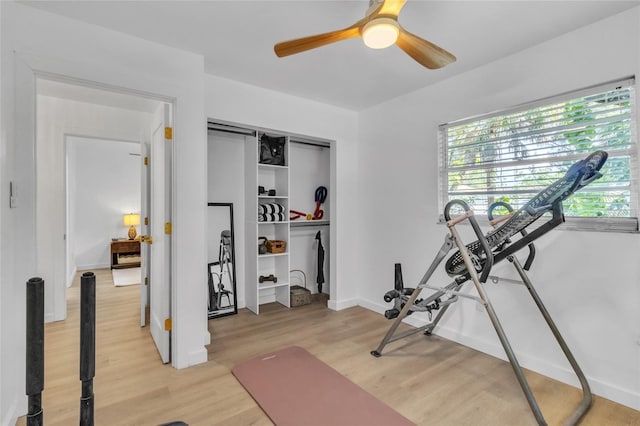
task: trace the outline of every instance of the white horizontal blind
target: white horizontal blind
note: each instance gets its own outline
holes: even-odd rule
[[[566,217],[602,218],[602,220],[584,220],[575,222],[579,228],[637,230],[637,220],[629,220],[637,217],[637,150],[635,140],[635,103],[632,78],[524,105],[513,110],[440,126],[440,206],[452,199],[461,199],[467,202],[477,214],[486,214],[488,206],[495,201],[505,201],[517,209],[548,185],[564,175],[571,165],[597,149],[609,152],[608,160],[601,171],[603,177],[574,194],[563,203]]]

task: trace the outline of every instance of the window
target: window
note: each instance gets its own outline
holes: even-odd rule
[[[439,131],[440,166],[440,211],[450,199],[463,199],[480,215],[486,215],[488,206],[495,201],[505,201],[517,209],[544,188],[562,176],[572,164],[596,150],[608,151],[609,157],[601,172],[604,176],[573,195],[563,203],[567,223],[564,228],[624,231],[637,231],[638,172],[635,127],[636,116],[633,85],[635,80],[631,78],[535,102],[503,112],[441,125]]]

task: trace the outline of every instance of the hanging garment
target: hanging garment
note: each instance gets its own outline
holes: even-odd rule
[[[325,281],[323,269],[324,259],[324,249],[322,245],[321,236],[321,231],[317,231],[315,238],[318,242],[317,251],[317,276],[316,281],[318,285],[318,292],[322,294],[322,286]]]

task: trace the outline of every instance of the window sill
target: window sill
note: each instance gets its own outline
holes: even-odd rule
[[[638,218],[612,218],[590,217],[566,217],[565,222],[557,227],[558,230],[573,231],[602,232],[627,233],[640,233],[639,227]],[[490,224],[486,215],[474,215],[480,226],[486,229],[490,228]],[[546,222],[548,216],[543,216],[525,229],[529,232]],[[437,223],[440,224],[447,224],[441,214]],[[469,225],[469,221],[464,221],[461,224]]]

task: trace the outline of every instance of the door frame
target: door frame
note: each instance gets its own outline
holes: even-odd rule
[[[150,181],[151,179],[149,167],[150,147],[150,141],[141,141],[140,147],[141,157],[141,191],[140,210],[141,216],[140,231],[140,235],[150,235],[148,217],[150,205]],[[149,261],[150,245],[141,243],[141,269],[140,300],[140,326],[144,327],[148,325],[146,320],[147,312],[147,306],[149,306],[150,296],[149,285],[148,281],[150,266]]]
[[[165,95],[127,88],[101,82],[48,71],[47,68],[55,68],[44,61],[14,53],[14,60],[20,64],[16,69],[16,80],[29,81],[31,86],[25,88],[29,100],[22,101],[28,110],[24,113],[25,122],[30,123],[26,126],[19,126],[29,138],[28,146],[22,148],[23,156],[31,152],[34,159],[37,154],[36,138],[37,134],[37,93],[36,80],[43,79],[57,81],[73,85],[144,98],[170,104],[174,112],[176,108],[176,99]],[[32,180],[33,188],[33,198],[28,201],[34,205],[33,213],[21,223],[26,229],[36,229],[37,215],[38,206],[36,202],[37,180],[37,172],[35,160],[21,172]],[[175,268],[171,268],[169,289],[170,311],[171,315],[175,315],[174,306],[171,302],[174,298],[176,290]],[[173,216],[175,215],[175,179],[171,180],[168,192],[171,196],[171,204],[170,208]],[[172,238],[170,244],[170,262],[173,266],[176,260],[175,238]],[[67,277],[60,283],[53,284],[63,287],[65,301],[62,307],[66,316],[66,291]],[[176,349],[172,344],[170,349],[173,366],[176,359],[174,353]],[[33,231],[33,249],[35,250],[38,243],[37,236]],[[27,269],[36,271],[37,266],[37,259],[32,259],[33,266]],[[171,166],[170,175],[175,177],[175,161]],[[171,154],[175,159],[175,143],[171,143]],[[174,341],[177,336],[177,331],[174,327]],[[65,206],[65,219],[67,214]],[[64,185],[66,191],[66,181]],[[17,152],[18,156],[22,155]]]

